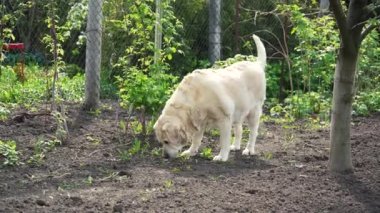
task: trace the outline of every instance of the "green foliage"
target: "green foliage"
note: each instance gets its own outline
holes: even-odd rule
[[[279,5],[278,9],[284,13],[288,13],[293,24],[291,34],[296,36],[297,44],[294,49],[296,51],[291,54],[292,66],[294,80],[298,89],[304,92],[309,92],[313,91],[318,92],[324,92],[331,91],[336,57],[336,51],[339,47],[339,34],[335,27],[335,22],[333,16],[309,17],[306,14],[302,12],[302,8],[295,4],[289,5]]]
[[[10,110],[5,106],[0,105],[0,121],[5,120],[7,119],[10,114]]]
[[[154,74],[150,75],[150,76],[140,71],[136,69],[130,71],[129,75],[124,79],[118,78],[121,86],[120,92],[121,106],[124,107],[128,107],[132,105],[135,109],[143,110],[147,113],[153,115],[157,114],[160,111],[172,92],[172,91],[177,80],[177,78],[171,75],[160,72],[150,72]]]
[[[123,161],[128,161],[134,156],[146,152],[147,148],[148,148],[148,144],[143,144],[140,140],[136,138],[132,143],[132,145],[129,149],[125,150],[119,150],[119,158]]]
[[[201,157],[206,159],[209,160],[213,158],[212,149],[208,147],[204,147],[206,148],[203,148],[200,154]]]
[[[277,117],[284,117],[290,121],[297,119],[305,118],[312,115],[315,116],[319,116],[323,120],[327,120],[329,117],[330,103],[330,99],[325,97],[318,93],[314,92],[308,93],[302,93],[296,94],[285,99],[284,104],[279,104],[271,108],[270,112],[272,116]]]
[[[234,57],[230,58],[227,59],[222,61],[218,61],[214,63],[213,68],[217,68],[216,69],[220,68],[224,68],[233,64],[237,62],[244,61],[252,61],[252,62],[256,61],[256,57],[252,55],[246,55],[236,54]]]
[[[162,148],[160,147],[156,147],[152,149],[151,154],[156,157],[162,156]]]
[[[57,146],[61,144],[61,141],[56,138],[50,139],[38,138],[36,143],[34,146],[34,152],[33,154],[28,161],[28,163],[36,165],[38,165],[42,164],[42,163],[45,158],[46,154],[52,150]]]
[[[2,160],[2,165],[5,166],[14,166],[19,164],[19,157],[20,153],[16,150],[16,142],[14,141],[4,141],[0,140],[0,163]]]
[[[362,92],[366,91],[370,91],[378,89],[380,80],[380,35],[379,31],[373,30],[364,40],[361,46],[359,60],[360,58],[357,74],[357,80],[356,85],[358,89]]]
[[[353,114],[356,115],[369,115],[369,113],[374,112],[380,112],[380,89],[376,89],[378,90],[364,92],[360,92],[360,93],[356,95],[355,100],[353,104]]]
[[[51,71],[46,72],[36,65],[32,65],[30,66],[26,66],[25,71],[26,81],[23,83],[17,80],[17,75],[10,66],[2,67],[2,74],[0,77],[0,102],[5,103],[15,103],[29,107],[33,105],[49,101],[52,82],[51,75]],[[84,75],[76,75],[71,79],[66,76],[60,76],[60,95],[67,101],[81,101],[84,96]]]
[[[70,78],[72,78],[78,74],[79,74],[83,75],[85,72],[82,68],[75,64],[67,64],[63,67],[62,71],[63,73],[67,73],[65,74]]]
[[[154,42],[155,10],[155,4],[154,0],[128,0],[123,2],[105,2],[104,7],[106,34],[104,34],[105,48],[102,55],[108,60],[103,60],[109,62],[109,58],[116,58],[116,63],[111,60],[111,64],[116,70],[114,74],[119,75],[129,67],[133,70],[140,70],[146,72],[153,63],[153,58],[155,50]],[[163,0],[162,3],[162,32],[163,36],[160,63],[166,63],[172,59],[174,54],[178,54],[182,53],[181,48],[182,46],[181,37],[179,33],[183,28],[182,24],[174,15],[172,5],[171,7],[172,0]],[[128,8],[127,12],[123,8]]]
[[[105,3],[106,25],[110,33],[105,35],[110,38],[104,40],[112,42],[110,46],[112,49],[110,53],[106,49],[106,54],[113,54],[118,58],[116,63],[112,64],[113,75],[120,74],[117,78],[117,82],[120,88],[119,95],[122,107],[131,107],[150,115],[155,115],[160,111],[171,93],[176,82],[177,78],[167,73],[170,67],[168,63],[172,59],[174,54],[182,53],[180,49],[182,45],[180,41],[181,37],[178,33],[182,28],[181,22],[174,16],[171,4],[172,0],[166,0],[162,1],[163,14],[162,23],[162,31],[163,35],[162,48],[160,52],[160,57],[155,65],[153,64],[154,58],[154,53],[159,50],[154,50],[154,27],[155,23],[154,0],[140,0],[138,1],[129,1],[116,3],[127,7],[129,11],[124,16],[119,16],[120,8],[115,8],[114,5]],[[121,50],[117,42],[121,39],[125,44]],[[126,45],[127,49],[123,50]]]
[[[100,98],[103,99],[109,98],[111,99],[115,99],[117,98],[118,90],[117,83],[115,80],[111,69],[102,69],[100,75]]]

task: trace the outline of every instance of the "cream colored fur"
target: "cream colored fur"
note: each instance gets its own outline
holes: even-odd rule
[[[220,131],[220,144],[221,148],[219,154],[213,158],[216,161],[224,161],[228,160],[230,150],[240,150],[240,145],[242,134],[242,124],[246,120],[250,131],[249,140],[243,154],[246,155],[254,154],[254,148],[263,104],[265,99],[266,87],[265,73],[264,71],[266,63],[266,52],[263,44],[259,38],[255,35],[253,36],[258,52],[258,60],[254,62],[245,61],[236,63],[223,69],[210,69],[196,70],[186,76],[182,81],[166,104],[154,127],[157,138],[163,145],[165,153],[171,157],[176,157],[183,146],[191,141],[191,147],[180,155],[188,155],[192,156],[196,154],[201,143],[204,131],[207,127],[218,128]],[[230,146],[231,130],[234,125],[235,141]]]

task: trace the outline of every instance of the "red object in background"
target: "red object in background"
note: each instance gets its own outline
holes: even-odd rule
[[[24,43],[7,43],[3,44],[3,49],[6,50],[15,50],[24,51],[25,47]]]
[[[14,68],[15,73],[16,73],[19,80],[19,81],[23,82],[26,80],[25,77],[24,69],[25,65],[24,63],[25,58],[24,53],[25,46],[24,43],[4,43],[2,47],[3,50],[16,52],[21,53],[21,58],[20,56],[18,61],[19,61]]]

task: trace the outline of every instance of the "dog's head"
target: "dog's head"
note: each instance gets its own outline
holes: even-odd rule
[[[186,133],[185,128],[183,124],[179,118],[174,116],[167,116],[161,115],[157,121],[154,125],[155,134],[158,140],[163,146],[164,154],[166,157],[175,158],[178,154],[181,149],[185,146],[188,141],[188,136]]]

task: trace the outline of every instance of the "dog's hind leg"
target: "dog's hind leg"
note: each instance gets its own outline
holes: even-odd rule
[[[227,161],[228,159],[229,154],[230,150],[230,143],[231,133],[232,123],[230,119],[226,119],[226,120],[220,122],[219,126],[220,132],[220,137],[219,139],[221,148],[219,154],[212,159],[215,161]]]
[[[248,126],[250,130],[249,136],[249,140],[245,149],[242,153],[244,155],[254,155],[255,153],[255,145],[258,132],[259,123],[260,121],[260,117],[262,113],[262,106],[260,105],[258,105],[251,110],[247,118],[248,122]]]
[[[232,151],[236,150],[240,150],[240,146],[242,137],[243,130],[242,123],[237,123],[236,125],[235,123],[234,130],[234,139],[233,143],[230,148]]]
[[[197,131],[194,135],[192,139],[192,143],[189,149],[188,149],[181,153],[181,156],[192,156],[196,155],[201,144],[201,141],[203,137],[204,132],[204,128],[201,128],[201,130]]]

